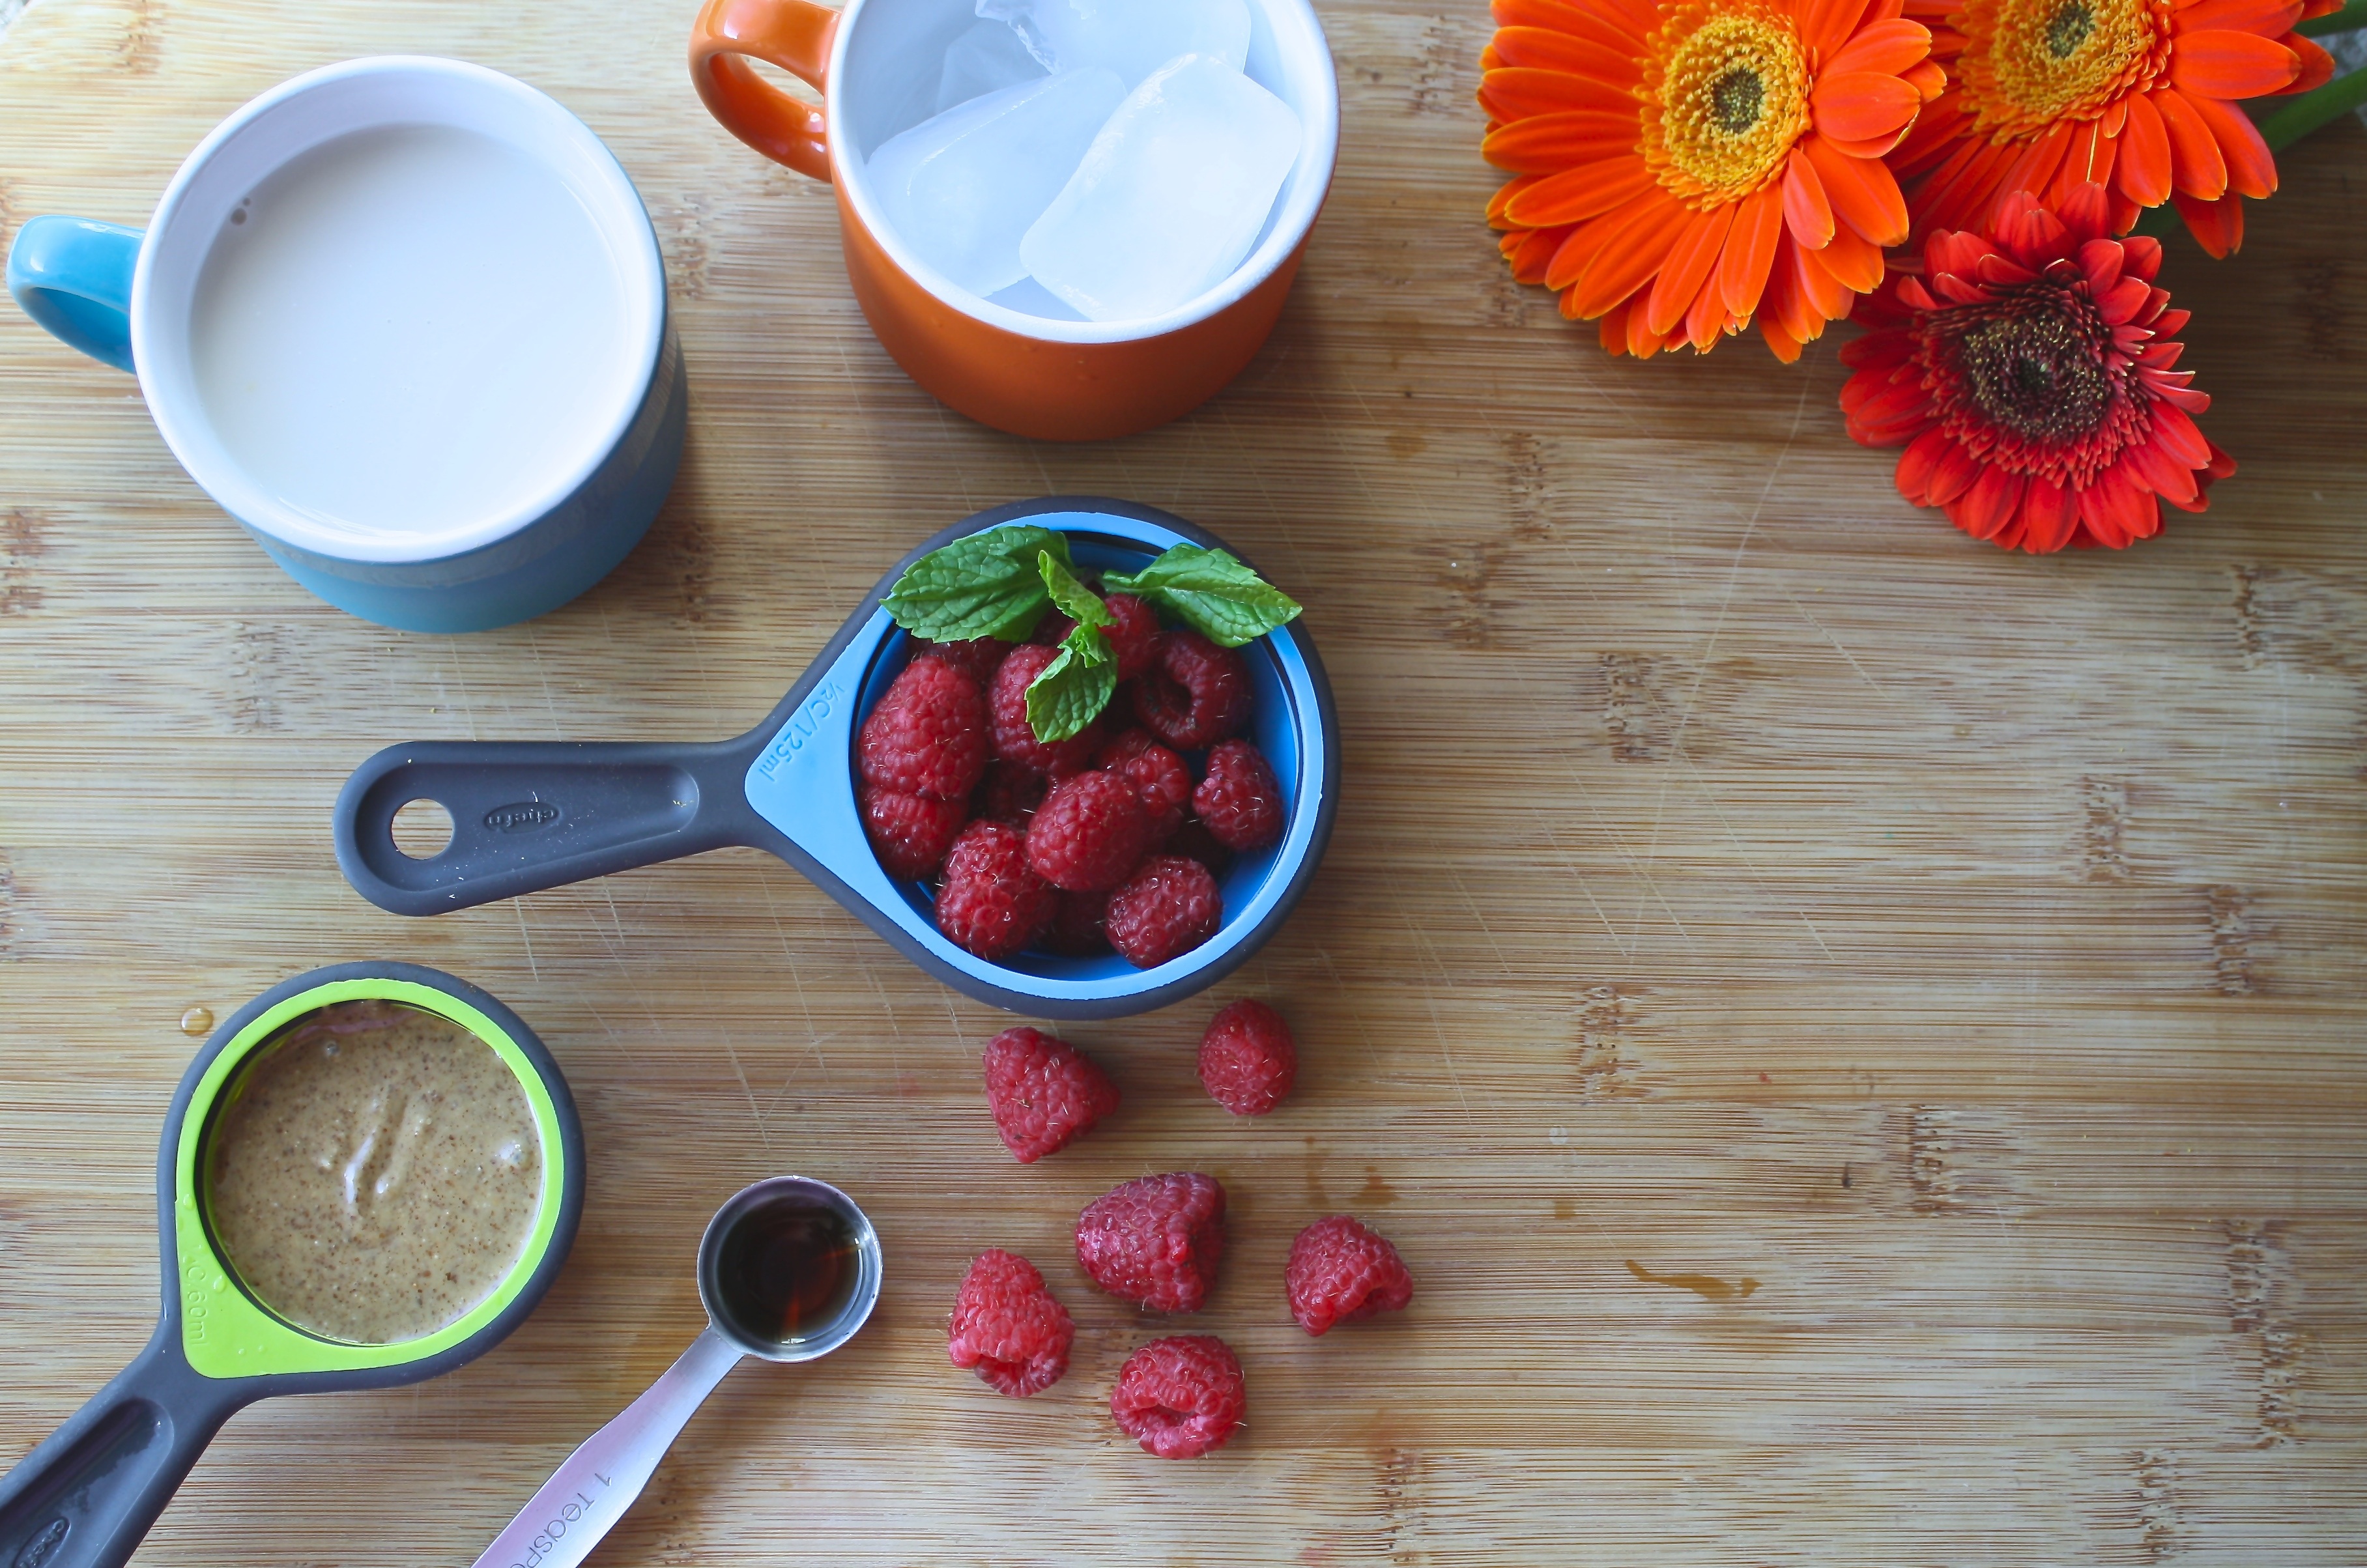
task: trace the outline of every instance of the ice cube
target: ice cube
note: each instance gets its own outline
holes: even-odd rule
[[[1141,83],[1108,118],[1076,171],[1020,242],[1020,257],[1033,277],[1091,321],[1138,320],[1171,310],[1223,281],[1246,256],[1299,152],[1302,129],[1289,106],[1221,61],[1194,55],[1172,62]]]
[[[923,260],[962,288],[983,297],[1002,289],[1027,275],[1019,256],[1019,240],[1069,178],[1097,132],[1127,94],[1123,84],[1107,69],[1091,68],[1021,83],[957,106],[884,142],[866,163],[867,175],[891,229]]]
[[[1010,23],[1036,59],[1055,72],[1097,65],[1115,70],[1130,90],[1168,62],[1185,53],[1201,53],[1240,71],[1247,57],[1251,24],[1247,0],[977,0],[976,15]]]
[[[1046,67],[1037,62],[1013,28],[998,20],[979,20],[954,41],[946,54],[934,110],[939,113],[970,99],[1046,75]]]

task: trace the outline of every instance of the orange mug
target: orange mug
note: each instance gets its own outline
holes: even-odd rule
[[[701,98],[720,123],[763,154],[836,188],[844,259],[857,301],[885,348],[918,383],[960,413],[1014,434],[1044,439],[1091,440],[1132,434],[1178,417],[1215,394],[1245,367],[1274,327],[1331,177],[1338,144],[1338,88],[1328,43],[1308,0],[1247,0],[1252,25],[1246,72],[1297,112],[1305,141],[1257,244],[1226,281],[1177,310],[1149,320],[1104,322],[1049,319],[1010,309],[961,288],[919,260],[893,231],[866,179],[868,152],[916,119],[915,83],[934,81],[934,62],[974,18],[970,0],[851,0],[839,11],[805,0],[708,0],[691,33],[689,64]],[[784,69],[823,94],[819,107],[779,90],[748,64],[750,57]]]

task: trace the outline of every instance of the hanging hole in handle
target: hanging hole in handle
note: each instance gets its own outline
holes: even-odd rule
[[[455,826],[451,814],[442,803],[423,797],[410,800],[396,811],[391,825],[391,836],[396,846],[408,858],[422,862],[436,857],[450,844]]]

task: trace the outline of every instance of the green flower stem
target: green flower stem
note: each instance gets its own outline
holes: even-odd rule
[[[2313,38],[2367,28],[2367,0],[2350,0],[2341,11],[2298,23],[2293,30],[2303,36]]]
[[[2271,150],[2279,151],[2342,115],[2367,104],[2367,68],[2334,79],[2309,93],[2285,102],[2257,123]]]

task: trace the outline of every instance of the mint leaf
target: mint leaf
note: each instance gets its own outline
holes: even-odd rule
[[[1049,602],[1037,562],[1047,555],[1064,562],[1069,558],[1065,536],[1057,531],[1029,525],[1009,525],[963,538],[926,555],[908,568],[882,603],[896,623],[912,635],[931,641],[953,641],[991,635],[1014,642],[1025,638]]]
[[[1062,562],[1054,559],[1048,550],[1038,553],[1037,562],[1042,581],[1054,606],[1081,624],[1102,627],[1111,625],[1113,620],[1102,601],[1075,578]]]
[[[1069,634],[1058,654],[1026,687],[1025,703],[1030,728],[1039,741],[1052,744],[1081,733],[1107,705],[1116,688],[1116,660],[1105,637],[1093,626],[1081,624]]]
[[[1138,574],[1103,574],[1104,587],[1110,592],[1133,593],[1156,603],[1222,647],[1240,647],[1287,623],[1300,615],[1303,608],[1227,551],[1183,545],[1171,547]]]

